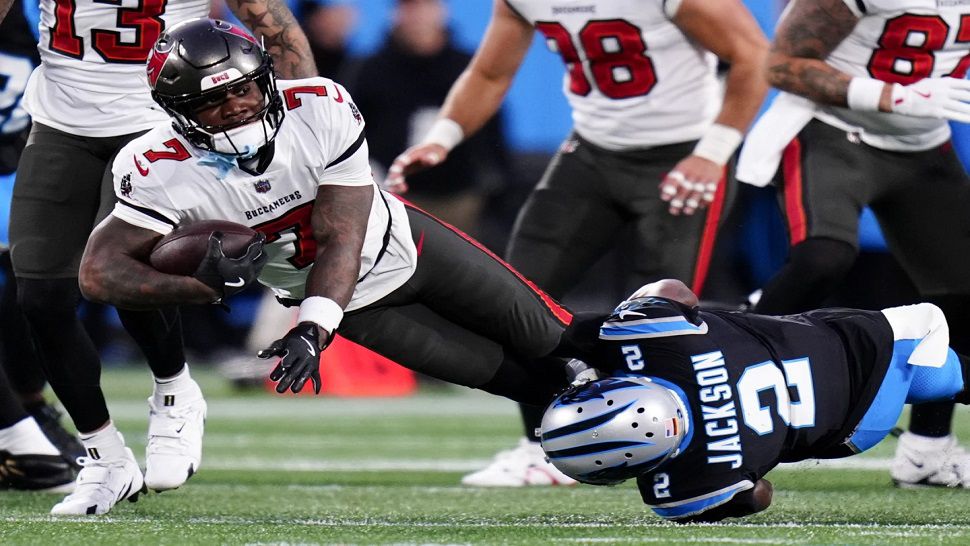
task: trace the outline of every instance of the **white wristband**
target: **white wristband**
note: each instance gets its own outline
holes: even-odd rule
[[[719,165],[725,165],[734,153],[740,144],[743,138],[742,133],[735,128],[719,124],[714,124],[707,131],[697,144],[693,152],[694,155],[707,159]]]
[[[430,129],[423,139],[422,143],[431,143],[439,145],[450,151],[462,141],[464,137],[464,132],[460,125],[450,118],[440,118],[435,121]]]
[[[300,306],[297,322],[313,322],[325,330],[332,334],[341,321],[344,314],[343,310],[338,303],[331,299],[319,296],[312,296],[303,300]]]
[[[855,77],[850,80],[847,92],[847,104],[850,110],[865,111],[878,111],[881,97],[886,82],[874,79],[861,77]]]

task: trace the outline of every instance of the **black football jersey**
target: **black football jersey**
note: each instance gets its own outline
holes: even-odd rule
[[[892,357],[893,337],[890,325],[881,312],[833,309],[779,317],[692,309],[671,300],[651,297],[623,303],[599,328],[599,344],[591,364],[610,373],[648,376],[679,393],[689,406],[690,429],[678,455],[651,472],[639,477],[638,484],[644,501],[663,517],[677,518],[699,513],[730,500],[734,495],[749,488],[780,462],[850,455],[851,451],[843,444],[872,401]]]

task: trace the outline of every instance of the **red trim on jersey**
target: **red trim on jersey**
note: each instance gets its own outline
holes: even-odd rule
[[[783,151],[782,163],[786,219],[789,231],[790,245],[794,246],[806,239],[807,235],[807,225],[806,214],[803,197],[803,184],[801,160],[802,156],[800,142],[796,137]]]
[[[718,228],[725,202],[727,179],[727,167],[722,170],[722,176],[715,193],[714,201],[709,205],[703,230],[697,257],[695,263],[694,275],[692,282],[692,291],[699,296],[702,292],[709,270],[715,244],[717,237]]]
[[[522,274],[483,245],[457,228],[445,222],[411,203],[399,195],[394,195],[408,208],[414,209],[440,224],[492,258],[513,274],[536,294],[557,319],[564,325],[569,325],[572,321],[573,317],[572,313],[562,306],[532,282],[526,278]]]

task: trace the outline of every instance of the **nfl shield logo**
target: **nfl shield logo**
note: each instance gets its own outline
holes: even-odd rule
[[[269,179],[261,179],[254,183],[255,190],[259,193],[265,193],[271,190],[271,185]]]

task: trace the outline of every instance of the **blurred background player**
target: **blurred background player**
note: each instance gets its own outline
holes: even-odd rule
[[[0,26],[0,78],[4,83],[0,93],[0,246],[0,269],[3,273],[3,286],[0,295],[0,428],[0,488],[72,490],[74,485],[76,458],[84,453],[77,439],[61,426],[59,412],[45,401],[42,392],[46,382],[42,371],[36,363],[38,358],[16,298],[16,287],[6,245],[9,204],[17,161],[24,146],[30,121],[20,102],[31,71],[39,62],[35,32],[38,10],[27,11],[22,0],[16,0]]]
[[[184,357],[177,309],[142,312],[118,311],[122,323],[144,352],[155,379],[154,394],[149,398],[150,420],[144,480],[130,450],[111,421],[101,388],[99,355],[77,317],[77,307],[81,298],[77,282],[79,260],[91,228],[112,209],[114,199],[110,175],[105,172],[115,151],[140,133],[168,116],[154,106],[143,70],[153,43],[163,28],[182,20],[208,15],[209,3],[198,0],[141,3],[133,9],[105,3],[82,3],[69,10],[51,0],[42,0],[39,47],[41,64],[30,77],[23,103],[34,123],[18,167],[11,214],[11,254],[18,285],[19,299],[33,335],[47,380],[72,418],[87,452],[75,491],[52,509],[53,514],[77,515],[106,513],[123,496],[136,497],[143,484],[158,490],[177,488],[199,468],[205,404],[197,384],[191,379]],[[291,77],[312,76],[315,72],[307,41],[285,4],[277,0],[227,1],[230,10],[266,41],[281,74]],[[0,0],[1,14],[12,0]],[[120,495],[127,488],[133,493]]]
[[[737,177],[743,181],[765,186],[778,171],[779,204],[787,222],[791,247],[786,264],[766,285],[754,311],[765,314],[789,314],[815,308],[839,285],[858,255],[859,215],[865,205],[872,208],[891,250],[924,299],[942,307],[950,324],[952,346],[963,354],[970,354],[970,216],[970,180],[952,147],[947,119],[970,122],[970,83],[963,79],[970,64],[970,43],[961,39],[970,28],[961,8],[942,4],[916,9],[902,1],[830,0],[815,2],[796,0],[789,6],[778,27],[768,63],[769,82],[783,91],[751,132],[742,154]],[[943,402],[913,406],[909,432],[901,436],[890,473],[899,486],[954,484],[970,488],[970,459],[950,432],[954,404]]]
[[[368,140],[377,178],[381,180],[400,151],[420,141],[434,122],[451,86],[469,64],[472,56],[456,46],[447,25],[448,11],[442,0],[396,0],[392,16],[392,25],[385,41],[377,52],[353,64],[339,79],[353,95],[359,108],[368,118]],[[511,178],[508,172],[509,160],[499,116],[492,112],[482,128],[450,152],[444,161],[424,171],[408,177],[408,200],[446,222],[477,238],[481,239],[480,218],[489,194],[499,188]]]
[[[307,37],[319,76],[335,79],[349,57],[348,42],[356,26],[359,14],[353,0],[304,0],[301,4],[300,23]]]
[[[623,257],[634,263],[633,285],[667,277],[683,279],[698,292],[702,292],[719,221],[733,194],[725,169],[768,90],[761,73],[767,41],[745,7],[735,0],[651,2],[635,5],[591,1],[587,9],[559,8],[554,3],[495,0],[492,19],[475,57],[450,91],[439,118],[420,143],[401,154],[390,169],[387,184],[393,192],[407,189],[404,177],[442,162],[460,141],[479,130],[498,109],[537,30],[543,34],[550,49],[560,54],[568,69],[562,87],[572,107],[574,131],[562,145],[517,218],[506,256],[510,263],[555,298],[562,298],[598,258],[614,247],[624,227],[636,231],[636,243]],[[517,486],[573,483],[545,461],[535,433],[544,408],[522,406],[525,436],[516,449],[500,453],[489,467],[464,477],[463,484],[481,486]],[[730,64],[723,95],[715,73],[717,57]]]

